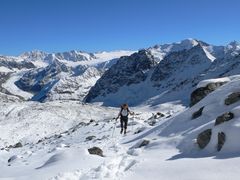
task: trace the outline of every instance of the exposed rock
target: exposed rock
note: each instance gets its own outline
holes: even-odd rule
[[[95,122],[96,121],[92,119],[88,122],[91,123]]]
[[[230,105],[240,100],[240,92],[235,92],[231,94],[225,99],[225,105]]]
[[[197,138],[197,143],[201,149],[205,148],[210,141],[212,133],[212,130],[210,129],[208,129],[204,131],[199,134]]]
[[[19,157],[16,155],[11,156],[8,160],[8,164],[9,163],[17,159]]]
[[[179,77],[179,73],[183,74],[186,73],[186,74],[190,71],[187,69],[194,69],[194,71],[191,75],[193,76],[208,68],[211,64],[211,61],[204,50],[204,49],[201,44],[199,44],[189,49],[185,49],[180,51],[173,52],[168,55],[162,60],[159,63],[156,67],[153,73],[152,72],[151,80],[154,84],[154,86],[161,86],[163,85],[163,81],[166,80],[166,81],[163,86],[171,86],[175,87],[178,82],[180,82],[179,86],[183,86],[184,84],[188,82],[189,76],[183,76]],[[171,77],[176,76],[173,78]],[[177,77],[177,81],[176,80]]]
[[[204,106],[202,107],[197,111],[192,114],[192,119],[195,119],[201,116],[202,114],[202,112],[204,108]]]
[[[217,118],[215,122],[215,125],[219,125],[220,124],[228,121],[234,118],[234,114],[230,112],[227,112],[218,117]]]
[[[15,83],[19,88],[25,91],[28,91],[37,94],[31,100],[42,101],[46,98],[46,92],[47,92],[57,83],[59,79],[58,75],[62,72],[68,72],[69,68],[64,64],[56,60],[53,63],[48,66],[44,68],[40,68],[32,70],[27,72],[17,81]]]
[[[86,137],[86,140],[84,141],[90,141],[96,138],[96,136],[90,136]]]
[[[13,69],[22,69],[24,68],[28,69],[35,68],[34,64],[31,62],[24,61],[20,61],[17,59],[13,57],[10,57],[0,56],[0,66],[3,66],[12,70]]]
[[[155,119],[157,119],[165,116],[163,113],[159,112],[157,112],[154,116]]]
[[[112,93],[116,93],[121,87],[139,83],[143,81],[147,78],[147,71],[156,65],[154,58],[150,52],[146,50],[140,50],[139,52],[135,53],[130,56],[125,56],[120,58],[111,68],[107,70],[97,82],[90,90],[88,94],[85,99],[86,102],[90,102],[94,99],[99,96],[105,96],[108,94]]]
[[[218,134],[218,142],[217,149],[219,152],[222,148],[225,142],[226,138],[226,137],[225,133],[221,132],[219,133]]]
[[[88,150],[89,154],[92,154],[97,155],[103,157],[103,153],[102,149],[101,149],[98,147],[93,147],[89,149]]]
[[[191,95],[191,99],[190,106],[192,106],[199,102],[201,100],[205,97],[210,93],[217,89],[219,87],[226,83],[227,82],[217,82],[215,83],[210,83],[206,85],[208,86],[202,87],[201,87],[193,91]]]

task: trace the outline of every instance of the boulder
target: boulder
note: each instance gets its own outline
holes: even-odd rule
[[[234,114],[230,112],[227,112],[218,117],[217,118],[215,122],[215,126],[228,121],[234,118]]]
[[[231,94],[225,99],[225,105],[230,105],[240,100],[240,92],[235,92]]]
[[[219,133],[218,134],[218,142],[217,149],[219,152],[222,148],[225,142],[226,138],[226,137],[225,133],[221,132]]]
[[[89,154],[97,155],[103,157],[103,153],[102,149],[101,149],[98,147],[93,147],[88,149]]]
[[[151,142],[149,140],[143,139],[143,140],[138,146],[138,148],[140,148],[144,146],[146,146]]]
[[[202,107],[197,111],[192,114],[192,119],[195,119],[201,116],[202,114],[202,112],[204,108],[204,106]]]
[[[197,138],[197,143],[201,149],[205,148],[210,141],[212,133],[212,130],[210,129],[208,129],[204,131],[199,134]]]
[[[227,82],[217,82],[215,83],[210,83],[208,84],[204,87],[197,88],[197,89],[193,91],[191,95],[191,99],[190,106],[192,106],[199,102],[201,100],[205,97],[210,93],[217,89],[219,87],[226,83]]]

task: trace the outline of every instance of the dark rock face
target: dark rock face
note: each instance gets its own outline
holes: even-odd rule
[[[212,133],[212,130],[210,129],[208,129],[204,131],[199,134],[197,138],[197,143],[201,149],[205,148],[210,141]]]
[[[62,63],[58,62],[60,61],[55,61],[55,62],[45,68],[41,68],[34,70],[30,71],[26,73],[17,81],[15,83],[19,88],[25,91],[36,92],[37,92],[41,91],[43,87],[49,83],[54,80],[56,80],[56,76],[61,72],[67,72],[68,70],[67,66]]]
[[[130,56],[121,57],[110,69],[106,71],[103,75],[91,89],[85,99],[86,102],[90,102],[95,98],[99,96],[105,96],[108,94],[117,92],[119,88],[125,85],[128,86],[132,84],[136,84],[141,82],[145,80],[146,79],[148,70],[155,66],[156,62],[155,62],[154,58],[149,51],[145,50],[140,50],[139,52],[135,53]]]
[[[234,103],[235,103],[240,100],[240,92],[235,92],[231,94],[225,99],[225,105],[230,105]]]
[[[230,112],[227,112],[222,115],[218,117],[217,118],[215,122],[215,125],[219,125],[220,124],[228,121],[234,118],[234,114]]]
[[[9,59],[9,57],[7,61],[7,57],[1,56],[0,57],[0,66],[2,66],[6,67],[10,69],[16,68],[17,69],[21,69],[25,68],[28,69],[35,68],[34,64],[30,62],[24,61],[17,61],[13,59]]]
[[[99,156],[103,157],[103,151],[98,147],[95,147],[88,149],[89,154],[99,155]]]
[[[176,82],[184,82],[190,76],[184,76],[180,78],[179,76],[180,72],[184,74],[184,71],[189,72],[188,69],[192,69],[196,70],[192,72],[193,74],[198,71],[200,72],[210,67],[211,63],[211,62],[206,55],[205,51],[204,51],[202,46],[200,44],[188,50],[184,49],[185,50],[170,53],[170,54],[163,59],[156,67],[151,77],[151,81],[153,81],[155,85],[156,86],[157,86],[161,85],[161,81],[162,81],[169,78],[174,76],[180,79]],[[198,73],[195,74],[198,75]]]
[[[202,112],[204,108],[204,106],[202,107],[197,111],[192,114],[192,119],[195,119],[201,116],[202,114]]]
[[[219,152],[222,148],[225,142],[226,138],[226,137],[225,133],[221,132],[219,133],[218,134],[218,142],[217,149]]]
[[[197,103],[205,97],[210,93],[217,89],[219,87],[226,83],[227,82],[219,82],[215,83],[210,83],[206,86],[205,87],[201,87],[192,92],[191,96],[191,100],[190,105],[191,106],[195,105]]]
[[[12,147],[14,148],[19,148],[24,146],[19,142]]]

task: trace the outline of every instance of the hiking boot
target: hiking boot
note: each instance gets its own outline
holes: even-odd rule
[[[124,130],[124,134],[126,134],[126,130]]]
[[[123,129],[121,129],[120,134],[124,133],[123,132]]]

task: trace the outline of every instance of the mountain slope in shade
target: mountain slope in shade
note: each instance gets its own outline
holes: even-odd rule
[[[147,78],[149,70],[156,65],[154,58],[150,53],[151,52],[144,50],[142,50],[137,53],[132,54],[131,56],[125,57],[120,58],[110,69],[105,72],[101,78],[97,81],[95,86],[91,89],[86,97],[86,101],[88,102],[98,96],[105,96],[110,93],[115,93],[123,86],[129,86],[133,84],[137,84],[143,81]]]

